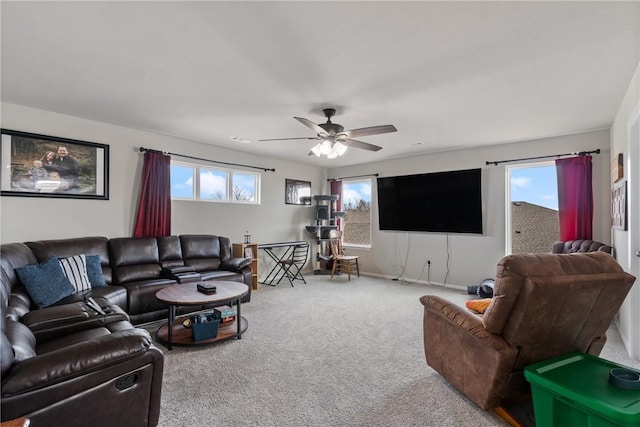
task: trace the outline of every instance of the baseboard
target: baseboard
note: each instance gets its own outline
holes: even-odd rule
[[[361,271],[361,275],[399,281],[404,282],[420,284],[437,286],[445,288],[467,291],[467,287],[458,285],[449,284],[445,284],[440,282],[436,282],[423,280],[419,280],[408,278],[399,278],[395,276],[382,275],[380,274],[365,272]]]

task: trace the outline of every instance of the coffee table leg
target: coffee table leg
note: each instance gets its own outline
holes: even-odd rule
[[[171,304],[169,307],[169,311],[168,328],[167,332],[168,342],[168,350],[172,350],[172,340],[173,324],[175,320],[175,309],[176,309],[175,305]]]
[[[237,316],[236,320],[237,324],[237,338],[241,340],[241,311],[240,307],[241,307],[240,299],[236,299],[237,312]]]

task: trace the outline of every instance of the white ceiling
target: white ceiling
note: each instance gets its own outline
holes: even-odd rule
[[[640,57],[640,2],[367,2],[239,2],[1,2],[1,97],[3,101],[226,147],[330,167],[349,165],[417,154],[554,136],[610,127]],[[339,112],[332,120],[348,129],[393,123],[399,132],[358,138],[384,148],[376,153],[350,148],[342,158],[331,160],[307,155],[314,141],[257,142],[258,138],[313,137],[313,131],[292,118],[298,116],[323,124],[322,108],[335,107]],[[246,144],[231,141],[233,136],[253,141]]]

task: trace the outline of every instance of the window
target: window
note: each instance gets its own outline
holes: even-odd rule
[[[199,200],[227,200],[227,189],[228,175],[226,171],[200,168],[200,177]]]
[[[342,180],[342,210],[346,212],[343,221],[343,244],[346,246],[371,247],[371,179],[367,178],[366,179],[350,180]]]
[[[550,253],[552,243],[557,240],[559,235],[556,167],[554,161],[541,163],[506,167],[508,192],[507,219],[507,245],[506,254],[533,253]]]
[[[175,164],[172,161],[170,171],[171,198],[188,199],[194,199],[195,194],[194,187],[195,180],[194,179],[195,167]]]
[[[226,169],[211,168],[198,165],[171,161],[171,199],[211,201],[255,204],[259,204],[259,189],[260,175],[256,173],[243,172]]]

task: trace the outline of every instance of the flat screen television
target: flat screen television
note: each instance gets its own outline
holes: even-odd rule
[[[454,233],[468,233],[483,234],[481,168],[442,172],[377,178],[378,212],[380,230],[412,231]]]

